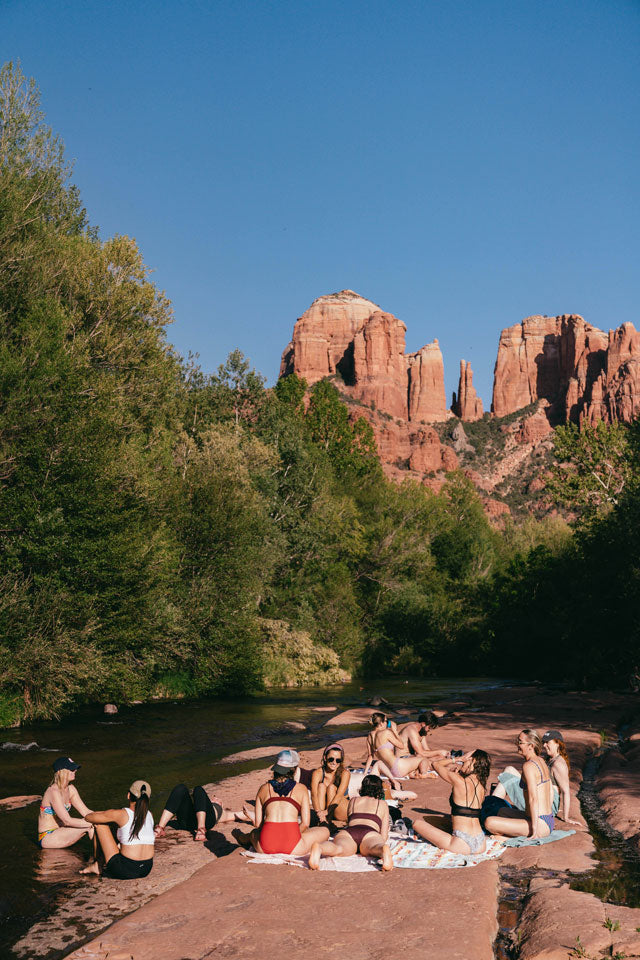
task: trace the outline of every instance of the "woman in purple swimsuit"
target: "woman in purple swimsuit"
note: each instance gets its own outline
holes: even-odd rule
[[[488,816],[485,821],[485,830],[491,833],[509,837],[522,836],[534,839],[548,836],[554,830],[554,817],[552,812],[553,798],[553,788],[548,767],[542,756],[542,740],[537,730],[525,729],[520,732],[517,739],[518,751],[524,759],[520,784],[524,793],[525,801],[525,812],[513,807],[500,811],[500,815]]]
[[[393,870],[393,863],[390,849],[387,842],[389,833],[389,814],[382,781],[378,776],[368,775],[363,778],[359,796],[349,801],[347,827],[337,833],[333,841],[313,844],[309,859],[309,868],[317,871],[322,857],[338,857],[349,856],[359,853],[364,856],[373,856],[381,859],[383,872]]]

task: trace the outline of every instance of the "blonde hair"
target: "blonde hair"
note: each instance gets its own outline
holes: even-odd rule
[[[67,769],[62,769],[55,772],[54,777],[48,786],[55,786],[63,792],[68,787],[70,780],[70,773],[72,772]]]
[[[539,732],[535,729],[523,729],[518,735],[518,741],[520,737],[524,737],[529,744],[533,746],[536,755],[541,756],[542,752],[542,741]]]

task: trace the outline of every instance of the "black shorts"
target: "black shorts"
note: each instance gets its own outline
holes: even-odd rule
[[[148,876],[151,871],[153,864],[153,858],[139,861],[126,857],[121,852],[111,857],[104,869],[103,875],[108,878],[121,880],[138,879]]]

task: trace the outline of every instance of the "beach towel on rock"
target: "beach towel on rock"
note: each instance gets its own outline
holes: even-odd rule
[[[487,838],[487,849],[484,854],[466,855],[449,853],[423,841],[419,841],[403,838],[390,838],[389,843],[393,857],[394,867],[413,869],[447,869],[469,867],[500,856],[505,848],[502,839]],[[368,872],[381,870],[380,863],[376,858],[355,855],[350,857],[322,858],[319,870],[343,872]],[[252,851],[240,851],[252,863],[287,864],[302,867],[308,867],[308,857],[298,857],[280,854],[263,855]]]
[[[571,835],[575,834],[576,830],[553,830],[548,836],[537,838],[521,837],[503,838],[503,841],[506,846],[517,847],[532,845],[539,845],[548,843],[563,839]]]

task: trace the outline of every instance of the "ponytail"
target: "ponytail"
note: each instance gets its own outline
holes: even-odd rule
[[[129,794],[130,798],[136,799],[134,813],[130,831],[129,842],[137,837],[146,820],[150,805],[150,800],[146,790],[146,785],[143,784],[140,789],[140,796],[136,798]]]
[[[570,766],[570,761],[566,747],[564,741],[559,740],[555,742],[557,742],[558,746],[558,752],[560,756],[564,759],[567,765],[568,773],[570,774],[571,767]]]

